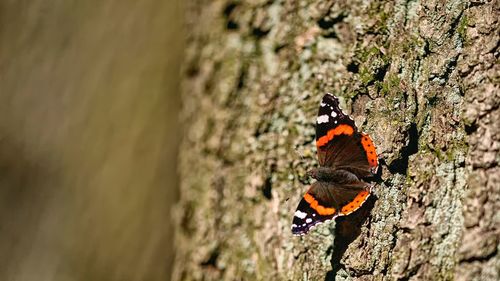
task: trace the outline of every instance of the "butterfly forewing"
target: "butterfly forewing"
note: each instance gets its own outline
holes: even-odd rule
[[[357,128],[353,120],[341,110],[338,99],[332,95],[326,94],[323,98],[320,104],[316,125],[316,142],[319,164],[325,167],[332,167],[337,169],[346,168],[360,177],[366,177],[372,174],[374,166],[378,166],[376,159],[376,152],[369,136],[359,133]],[[367,150],[369,144],[373,149]],[[369,139],[363,142],[364,138]],[[370,159],[367,158],[371,155]]]
[[[327,220],[330,220],[338,216],[347,215],[356,210],[365,202],[369,195],[369,185],[363,181],[359,181],[348,184],[340,185],[333,182],[315,182],[303,197],[300,202],[294,215],[292,226],[292,232],[295,234],[301,234],[305,233],[314,226]]]
[[[316,144],[318,151],[332,139],[336,135],[345,134],[349,133],[350,134],[357,132],[356,126],[353,120],[348,115],[344,114],[339,105],[338,98],[330,94],[325,94],[321,101],[316,122]]]

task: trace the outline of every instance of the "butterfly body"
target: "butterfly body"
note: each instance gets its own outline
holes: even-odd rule
[[[326,94],[321,101],[316,124],[316,143],[320,167],[309,170],[308,175],[317,180],[304,195],[295,212],[292,224],[292,233],[298,235],[306,234],[312,227],[320,223],[331,220],[338,216],[348,215],[361,207],[370,195],[372,185],[362,180],[375,174],[378,166],[378,160],[375,147],[371,139],[367,134],[359,132],[353,120],[340,109],[339,102],[337,98],[330,94]]]
[[[336,169],[325,167],[320,167],[318,168],[314,168],[307,173],[313,178],[321,182],[351,182],[356,181],[359,179],[355,174],[343,169]]]

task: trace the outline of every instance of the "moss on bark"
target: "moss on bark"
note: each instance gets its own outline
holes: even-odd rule
[[[191,5],[188,12],[190,34],[184,84],[184,122],[186,129],[180,157],[181,197],[178,214],[180,228],[177,237],[178,247],[175,280],[391,280],[395,279],[448,280],[455,278],[498,280],[498,262],[499,218],[491,213],[498,203],[498,132],[498,73],[494,58],[498,55],[497,12],[495,2],[473,3],[466,1],[353,1],[248,2],[208,1]],[[314,120],[319,100],[325,91],[336,94],[361,128],[372,136],[383,161],[381,179],[374,192],[374,199],[356,214],[316,229],[302,239],[290,234],[290,221],[297,203],[310,182],[304,172],[317,164],[314,149]],[[491,205],[478,206],[475,194],[492,193],[481,200]],[[478,249],[470,250],[471,241],[480,241]]]

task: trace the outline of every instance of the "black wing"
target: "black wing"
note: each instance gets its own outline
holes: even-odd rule
[[[358,209],[366,201],[370,194],[370,185],[364,182],[356,180],[349,183],[343,183],[341,184],[329,182],[315,182],[304,195],[299,204],[293,218],[292,227],[292,233],[296,235],[301,235],[305,234],[314,226],[323,222],[331,220],[338,216],[348,215]]]
[[[335,169],[344,169],[350,171],[360,177],[366,177],[376,172],[378,165],[378,160],[375,147],[369,136],[359,132],[353,120],[340,109],[339,102],[337,98],[330,94],[326,94],[323,98],[319,108],[316,126],[316,144],[318,153],[318,157],[320,166],[331,167]]]

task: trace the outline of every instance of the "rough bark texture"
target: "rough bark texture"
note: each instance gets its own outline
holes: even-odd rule
[[[178,253],[173,280],[498,280],[500,268],[500,187],[499,151],[500,147],[500,103],[498,54],[499,6],[497,1],[417,1],[208,1],[189,5],[187,13],[189,35],[184,73],[183,117],[185,129],[180,158],[181,201],[177,211],[179,229],[177,236]],[[372,136],[381,159],[381,174],[371,201],[356,213],[331,224],[319,227],[303,238],[292,236],[290,230],[291,218],[297,204],[310,182],[304,173],[317,164],[314,145],[314,120],[320,98],[326,91],[341,96],[345,109],[351,112],[358,125]]]

